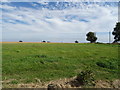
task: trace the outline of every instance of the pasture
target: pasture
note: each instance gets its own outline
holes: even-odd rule
[[[120,45],[98,44],[91,44],[85,43],[87,44],[77,43],[3,43],[2,46],[2,77],[3,81],[8,80],[12,80],[12,81],[8,83],[14,84],[23,83],[32,83],[30,82],[36,83],[36,78],[40,79],[43,82],[54,80],[61,78],[70,78],[75,76],[81,71],[88,67],[94,72],[96,80],[111,80],[118,79],[118,46]]]

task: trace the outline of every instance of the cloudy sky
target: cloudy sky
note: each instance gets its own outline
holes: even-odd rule
[[[86,35],[89,31],[96,32],[97,37],[99,42],[108,42],[108,38],[109,36],[108,32],[110,31],[112,32],[118,20],[118,3],[116,2],[67,2],[4,2],[0,4],[0,10],[2,10],[2,16],[0,20],[2,20],[2,40],[5,41],[17,41],[21,40],[30,42],[39,42],[43,40],[54,42],[75,42],[73,41],[77,40],[80,42],[87,42],[86,39]],[[111,37],[113,41],[113,36]]]

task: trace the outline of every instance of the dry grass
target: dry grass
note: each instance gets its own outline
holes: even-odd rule
[[[74,78],[66,78],[62,79],[54,80],[47,82],[42,82],[38,79],[37,78],[35,79],[39,81],[36,83],[31,83],[23,84],[25,83],[13,84],[8,83],[12,81],[11,80],[7,80],[2,83],[6,83],[5,84],[3,88],[7,87],[8,88],[12,88],[10,87],[15,88],[47,88],[49,84],[52,84],[57,86],[57,88],[82,88],[85,86],[82,86],[78,83],[80,82],[75,81],[75,78],[77,77],[72,77]],[[91,88],[120,88],[120,80],[118,79],[117,79],[113,81],[105,80],[99,80],[95,81],[95,83],[96,81],[95,86],[91,86]]]

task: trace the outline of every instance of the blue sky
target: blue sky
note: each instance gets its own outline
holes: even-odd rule
[[[2,10],[2,18],[0,18],[2,21],[2,33],[3,37],[2,40],[5,41],[17,41],[21,40],[26,41],[34,41],[36,42],[44,40],[54,42],[73,42],[77,40],[81,42],[86,42],[86,33],[90,31],[96,32],[98,39],[98,41],[103,42],[108,42],[108,33],[106,32],[112,31],[115,26],[115,25],[118,20],[118,6],[117,2],[88,2],[40,2],[5,2],[0,4],[0,10]],[[113,41],[113,37],[112,35],[112,39]]]

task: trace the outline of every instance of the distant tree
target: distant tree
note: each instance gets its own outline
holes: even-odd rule
[[[24,42],[21,40],[19,40],[19,42]]]
[[[114,39],[115,39],[113,43],[115,43],[119,41],[120,41],[120,22],[118,22],[117,24],[116,22],[116,27],[115,27],[113,32],[111,33],[115,36]]]
[[[76,39],[75,43],[79,43]]]
[[[47,41],[41,41],[45,43]]]
[[[97,39],[97,37],[96,37],[94,32],[90,32],[86,34],[87,38],[86,40],[90,41],[91,43],[95,43]]]

